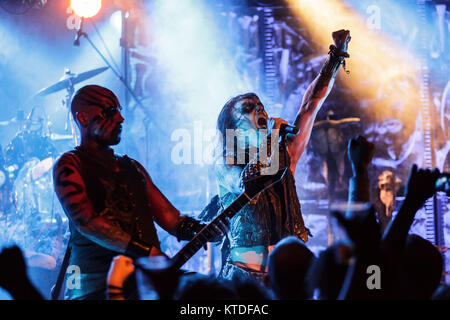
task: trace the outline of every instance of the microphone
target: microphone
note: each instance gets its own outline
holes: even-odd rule
[[[283,136],[287,134],[296,134],[300,131],[298,127],[289,125],[284,123],[280,125],[280,135]]]
[[[79,46],[80,44],[80,40],[81,36],[85,35],[83,31],[82,32],[83,20],[84,22],[83,18],[81,18],[80,25],[77,31],[73,44],[75,46]]]

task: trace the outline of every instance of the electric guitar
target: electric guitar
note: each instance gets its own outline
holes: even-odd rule
[[[273,175],[264,174],[265,169],[267,173],[267,167],[259,162],[254,164],[250,162],[244,169],[242,175],[244,190],[237,199],[232,202],[228,207],[199,232],[172,258],[172,267],[179,269],[200,249],[209,241],[216,236],[216,229],[220,224],[220,222],[231,218],[236,214],[250,201],[261,192],[267,189],[282,179],[285,173],[290,168],[281,168]]]
[[[281,180],[289,168],[281,168],[273,175],[268,174],[267,169],[271,167],[263,164],[259,163],[249,163],[244,169],[242,173],[242,180],[244,187],[244,192],[225,209],[213,220],[194,236],[172,259],[168,260],[164,257],[155,256],[150,259],[147,257],[140,258],[135,261],[135,266],[138,271],[136,277],[139,290],[139,295],[144,299],[156,299],[155,292],[157,292],[158,299],[172,299],[178,284],[179,278],[183,272],[180,269],[196,252],[217,235],[216,229],[222,222],[232,218],[236,214],[250,201],[260,193]]]

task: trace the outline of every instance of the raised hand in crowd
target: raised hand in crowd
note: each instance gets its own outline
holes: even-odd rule
[[[370,184],[368,174],[368,168],[374,154],[375,149],[374,144],[370,143],[365,137],[358,135],[357,137],[349,140],[348,147],[348,157],[350,161],[353,173],[353,176],[350,180],[349,189],[349,202],[362,201],[366,202],[370,201],[370,194],[369,190]]]
[[[133,264],[133,259],[123,255],[119,255],[114,257],[109,270],[107,278],[107,282],[108,298],[111,300],[123,300],[125,299],[123,291],[124,283],[127,278],[134,272],[135,268]]]
[[[380,290],[372,290],[367,286],[368,270],[369,266],[377,266],[384,270],[384,263],[379,251],[379,247],[381,235],[380,227],[376,219],[375,208],[371,205],[368,210],[341,212],[332,212],[346,232],[353,245],[353,257],[350,262],[341,291],[339,295],[339,299],[378,299],[383,298],[384,291]]]
[[[403,248],[410,228],[413,222],[416,212],[424,205],[425,201],[435,193],[435,184],[440,174],[438,169],[431,170],[427,169],[418,169],[417,165],[414,164],[411,168],[407,182],[405,199],[398,213],[386,230],[383,236],[382,246],[385,253],[395,257]]]
[[[43,300],[43,297],[31,282],[27,274],[27,268],[21,249],[17,246],[13,246],[8,248],[4,248],[0,254],[0,286],[10,293],[11,296],[16,300]]]
[[[349,239],[352,241],[354,248],[356,254],[363,254],[377,250],[380,242],[381,234],[380,227],[376,219],[375,207],[371,206],[364,210],[360,209],[352,211],[351,209],[344,213],[336,211],[332,212],[332,214],[338,221],[340,225],[344,228]]]
[[[372,159],[374,154],[375,148],[374,144],[370,142],[363,136],[358,135],[357,137],[349,140],[348,147],[348,154],[352,167],[354,177],[359,174],[366,174],[369,165]]]

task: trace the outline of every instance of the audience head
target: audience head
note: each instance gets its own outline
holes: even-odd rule
[[[438,288],[434,293],[432,297],[432,300],[450,300],[450,286],[445,284],[443,284],[438,287]]]
[[[398,290],[398,297],[404,299],[430,299],[439,286],[442,275],[443,267],[443,259],[441,254],[437,248],[430,242],[417,235],[409,235],[407,239],[400,266],[397,278],[399,282],[397,286]]]
[[[236,294],[233,288],[226,282],[211,276],[206,276],[198,274],[181,277],[182,278],[175,294],[175,299],[178,300],[236,300]]]
[[[251,277],[238,274],[236,274],[231,281],[231,285],[232,285],[237,295],[237,300],[268,300],[272,299],[270,292],[259,282],[255,279]]]
[[[307,248],[303,241],[296,237],[290,236],[279,241],[269,255],[267,281],[269,285],[278,299],[307,299],[311,298],[312,294],[305,282],[305,278],[308,270],[315,258],[313,253]]]

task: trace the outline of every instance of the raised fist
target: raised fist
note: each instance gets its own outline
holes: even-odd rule
[[[130,274],[134,272],[134,267],[132,259],[123,255],[119,255],[114,257],[110,266],[107,278],[107,283],[108,285],[122,288],[125,280]]]
[[[335,45],[340,52],[347,52],[348,46],[348,44],[351,39],[350,32],[351,31],[342,29],[332,33],[332,37]]]
[[[355,139],[350,139],[348,145],[348,156],[352,166],[353,174],[355,175],[362,172],[362,171],[366,170],[371,161],[374,154],[375,149],[374,145],[368,141],[362,136],[358,135]]]

